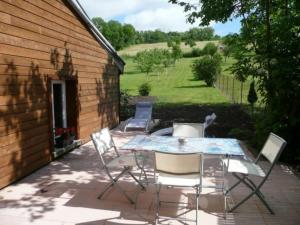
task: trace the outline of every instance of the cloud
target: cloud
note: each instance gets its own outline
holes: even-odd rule
[[[166,0],[79,0],[79,1],[86,11],[91,18],[96,17],[101,17],[107,20],[113,19],[117,17],[123,17],[132,13],[134,13],[147,9],[155,9],[159,7],[164,7],[173,6]]]
[[[186,19],[185,15],[182,11],[182,9],[176,6],[169,6],[171,7],[159,8],[151,10],[144,10],[140,12],[126,16],[125,15],[124,22],[131,24],[138,30],[152,30],[159,29],[163,31],[183,31],[187,30],[192,27],[197,26],[186,23]]]
[[[192,27],[198,27],[199,22],[192,25],[186,22],[186,13],[184,13],[182,7],[169,3],[168,0],[79,0],[85,10],[88,14],[90,18],[97,17],[101,17],[105,20],[117,20],[122,23],[130,23],[138,30],[152,30],[159,29],[163,31],[185,31]],[[217,34],[223,35],[233,31],[236,32],[241,27],[238,19],[238,24],[229,22],[224,25],[218,23],[216,24],[212,22],[210,26],[214,27]],[[197,0],[186,0],[195,3],[200,1]]]
[[[121,15],[126,15],[131,13],[134,12],[140,8],[141,2],[140,0],[79,0],[79,1],[85,10],[91,18],[96,17],[101,17],[106,20],[109,20]]]

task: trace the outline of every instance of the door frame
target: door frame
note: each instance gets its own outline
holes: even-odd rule
[[[56,84],[61,84],[62,86],[62,108],[63,128],[66,128],[67,126],[67,120],[66,103],[66,87],[65,80],[51,80],[51,99],[52,117],[52,122],[53,130],[55,127],[55,122],[54,105],[54,98],[53,85]]]

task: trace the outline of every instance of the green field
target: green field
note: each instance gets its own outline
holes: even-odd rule
[[[228,99],[222,95],[218,89],[210,87],[207,87],[205,83],[201,81],[194,81],[190,65],[191,65],[195,58],[182,58],[176,62],[175,66],[168,69],[168,74],[164,73],[158,76],[155,72],[150,74],[148,80],[152,88],[150,95],[158,97],[156,102],[166,104],[166,103],[187,104],[214,104],[229,103]],[[124,74],[121,77],[121,90],[128,89],[131,95],[138,95],[138,86],[147,81],[146,75],[138,71],[135,64],[131,58],[126,59],[126,65]]]
[[[147,49],[160,48],[164,49],[168,49],[167,43],[165,42],[163,43],[144,44],[142,44],[134,45],[127,48],[118,52],[121,56],[128,55],[132,56],[136,55],[137,52],[142,51]],[[217,46],[218,42],[219,41],[197,41],[196,44],[195,48],[199,48],[202,49],[208,42],[212,42],[216,44]],[[183,52],[187,52],[191,50],[191,47],[182,43],[181,44],[181,48]]]

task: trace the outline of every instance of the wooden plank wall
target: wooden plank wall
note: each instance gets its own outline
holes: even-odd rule
[[[118,123],[119,91],[119,72],[111,58],[92,35],[70,7],[66,1],[60,0],[0,0],[0,7],[0,188],[25,175],[47,163],[51,160],[51,148],[49,143],[50,127],[48,92],[49,87],[48,83],[50,79],[78,79],[79,117],[79,134],[80,138],[87,140],[91,132],[106,126],[113,127]]]

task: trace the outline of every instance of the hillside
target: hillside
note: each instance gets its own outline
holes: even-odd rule
[[[121,56],[128,55],[133,56],[134,54],[135,56],[137,52],[142,51],[147,49],[158,48],[162,48],[167,49],[168,47],[166,42],[162,42],[164,43],[143,44],[133,45],[118,52]],[[216,44],[216,45],[220,42],[218,41],[197,41],[196,44],[195,48],[203,48],[208,42],[212,42]],[[191,50],[191,47],[182,43],[181,44],[181,48],[183,52],[186,52]]]
[[[138,87],[143,83],[148,81],[152,88],[150,95],[152,96],[156,96],[158,104],[159,103],[191,104],[205,104],[224,103],[228,103],[227,98],[223,96],[218,89],[211,87],[207,87],[205,83],[201,81],[194,81],[191,69],[191,65],[195,58],[183,58],[177,61],[174,67],[169,68],[167,74],[163,73],[159,75],[155,72],[151,73],[147,80],[146,75],[137,70],[135,64],[132,59],[126,58],[126,65],[124,74],[121,77],[121,89],[123,90],[127,89],[131,95],[138,95]]]

